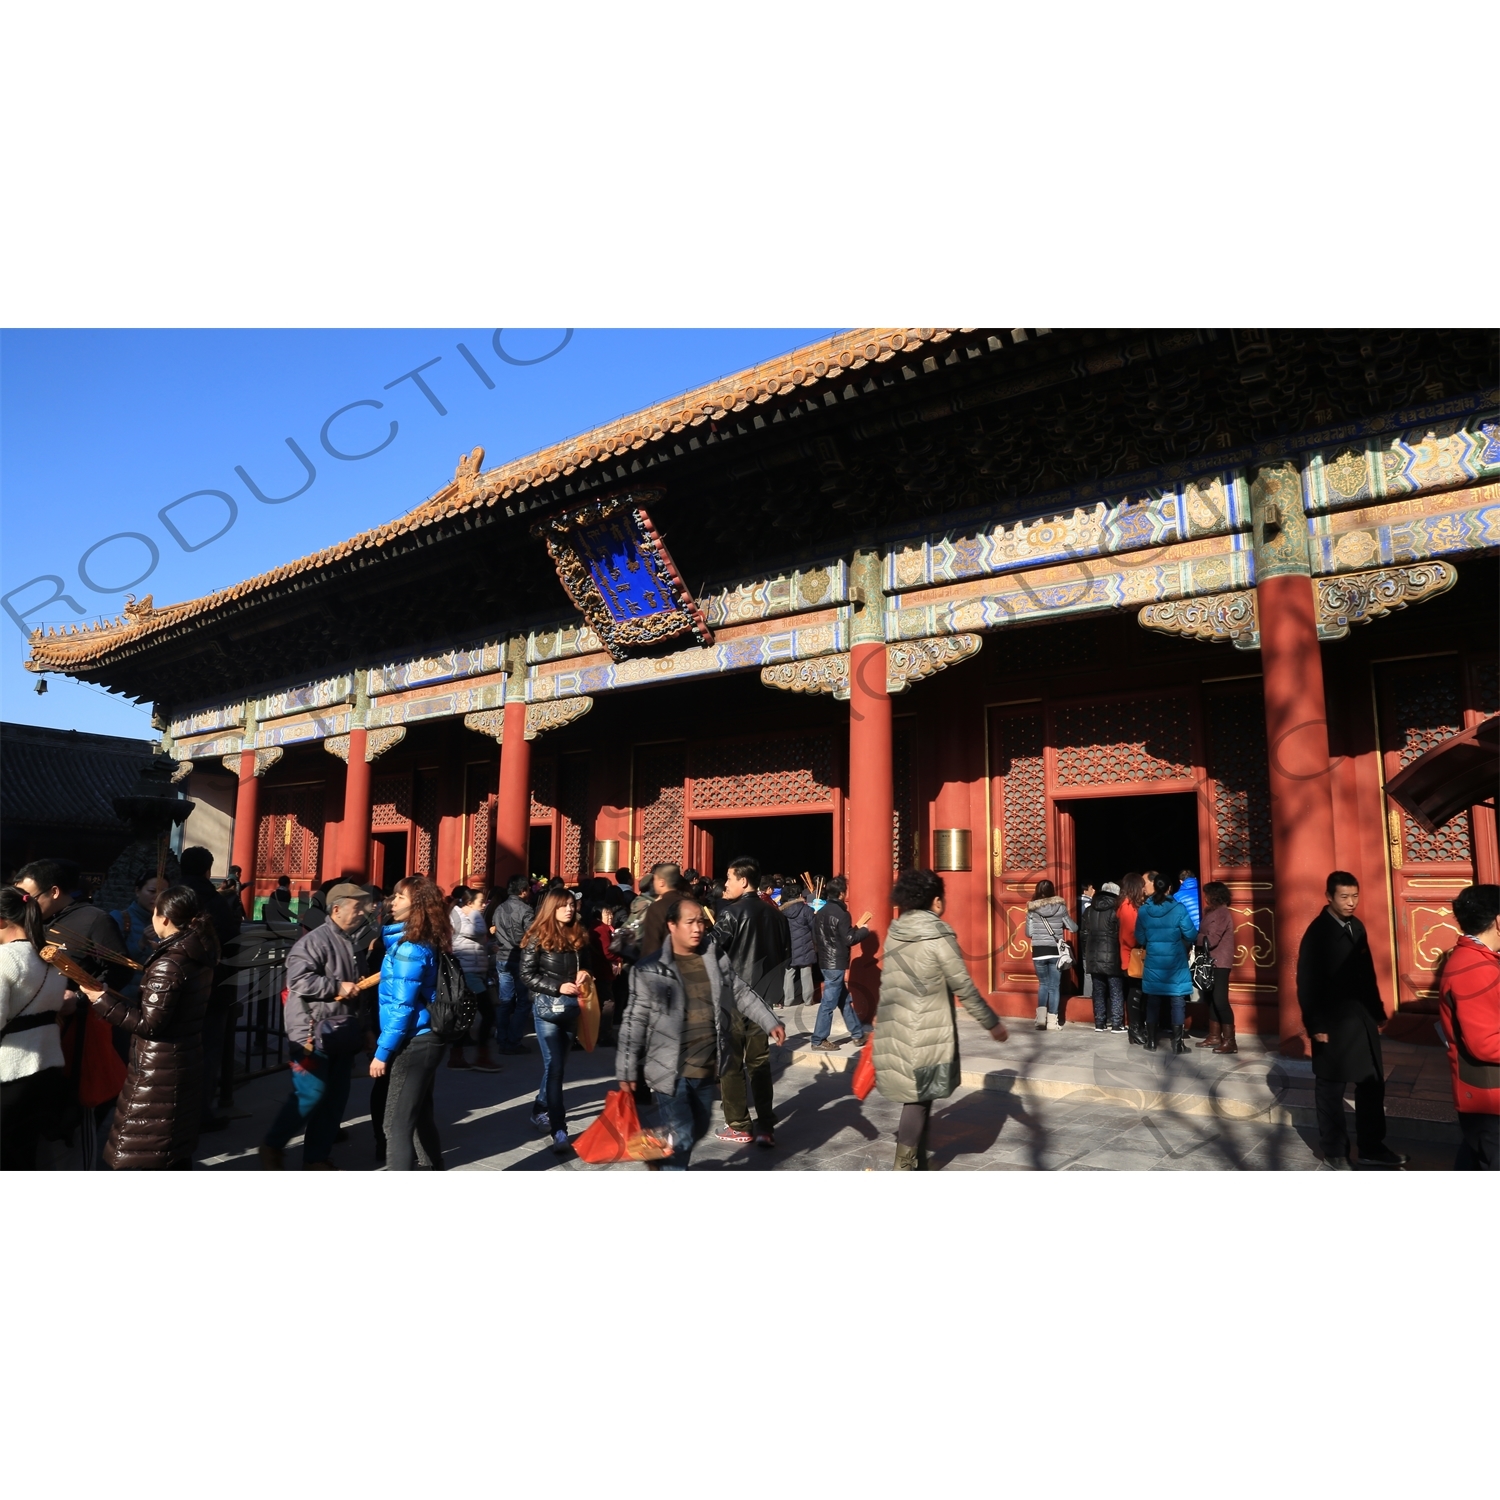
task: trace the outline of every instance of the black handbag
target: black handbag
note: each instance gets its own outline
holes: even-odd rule
[[[1215,966],[1208,950],[1199,948],[1192,959],[1190,969],[1192,981],[1196,989],[1208,994],[1212,993],[1215,983]]]

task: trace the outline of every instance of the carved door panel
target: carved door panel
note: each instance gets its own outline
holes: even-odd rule
[[[487,884],[492,866],[491,855],[495,825],[496,765],[493,760],[468,764],[465,768],[463,828],[463,872],[466,884]]]
[[[324,827],[324,787],[322,782],[263,789],[258,834],[256,879],[273,887],[280,875],[289,875],[295,887],[310,886],[318,881],[318,862]]]
[[[1435,971],[1459,935],[1452,913],[1452,898],[1475,878],[1471,816],[1463,812],[1430,835],[1387,798],[1385,812],[1396,934],[1396,981],[1399,1006],[1424,1010],[1436,1009]],[[1459,732],[1465,726],[1458,656],[1448,655],[1381,664],[1375,668],[1384,779],[1388,780],[1423,752]]]
[[[1036,980],[1025,935],[1026,906],[1037,881],[1049,874],[1048,817],[1044,755],[1044,719],[1040,703],[1021,708],[992,710],[989,724],[992,842],[989,860],[994,921],[989,987],[1035,987]]]
[[[1206,877],[1226,883],[1235,920],[1235,950],[1230,982],[1232,1003],[1255,1003],[1274,1008],[1277,955],[1269,781],[1263,695],[1259,685],[1234,684],[1205,694],[1203,702],[1205,737],[1209,775],[1207,794],[1211,816],[1204,820],[1208,853],[1204,863]]]

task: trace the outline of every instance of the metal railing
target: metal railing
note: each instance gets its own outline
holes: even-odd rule
[[[285,1064],[287,1057],[282,995],[286,987],[286,957],[302,930],[295,924],[259,922],[245,923],[238,937],[226,945],[220,962],[232,972],[225,982],[233,987],[232,1061],[224,1072],[224,1087],[275,1071]]]

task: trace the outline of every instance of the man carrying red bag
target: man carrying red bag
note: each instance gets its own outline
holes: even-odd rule
[[[672,1138],[672,1155],[660,1162],[660,1170],[687,1170],[693,1147],[707,1131],[711,1118],[714,1089],[728,1055],[732,1027],[731,1007],[780,1045],[786,1031],[760,997],[734,973],[728,959],[707,934],[708,925],[701,904],[684,897],[667,921],[667,939],[657,954],[643,956],[632,971],[629,1000],[616,1046],[621,1090],[632,1093],[642,1080],[654,1094],[655,1135]]]

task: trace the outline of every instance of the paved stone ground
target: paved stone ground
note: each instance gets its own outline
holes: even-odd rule
[[[1318,1168],[1307,1065],[1285,1061],[1252,1040],[1232,1059],[1193,1049],[1186,1056],[1129,1046],[1123,1036],[1096,1034],[1089,1023],[1049,1034],[1014,1025],[1010,1043],[997,1044],[960,1016],[965,1087],[935,1106],[930,1144],[933,1168],[955,1170],[1308,1170]],[[831,1055],[807,1050],[813,1010],[794,1006],[786,1012],[789,1045],[772,1051],[778,1119],[775,1148],[731,1147],[708,1138],[694,1151],[694,1170],[889,1170],[899,1107],[874,1094],[862,1104],[851,1093],[852,1047]],[[447,1168],[485,1170],[596,1170],[570,1154],[561,1158],[527,1121],[540,1077],[540,1059],[533,1049],[494,1075],[442,1068],[434,1097]],[[1431,1091],[1436,1063],[1446,1096],[1446,1063],[1438,1050],[1390,1045],[1386,1049],[1388,1074],[1404,1069],[1404,1081],[1389,1082],[1390,1143],[1411,1155],[1411,1170],[1448,1170],[1458,1141],[1450,1103],[1417,1098],[1418,1087]],[[197,1165],[214,1170],[259,1169],[256,1145],[288,1092],[285,1073],[241,1085],[230,1129],[202,1138]],[[570,1130],[576,1134],[597,1116],[613,1078],[614,1051],[570,1054],[565,1085]],[[369,1079],[356,1077],[345,1119],[349,1140],[335,1148],[334,1159],[345,1170],[376,1169],[368,1112]],[[289,1169],[301,1165],[296,1144],[286,1154]],[[607,1170],[646,1170],[635,1164]]]

